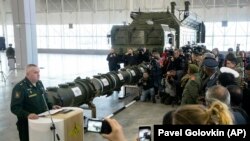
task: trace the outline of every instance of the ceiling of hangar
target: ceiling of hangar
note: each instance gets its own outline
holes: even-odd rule
[[[48,12],[65,11],[98,11],[119,10],[127,10],[132,7],[133,10],[140,8],[140,9],[151,10],[157,10],[164,9],[168,6],[169,6],[172,1],[176,2],[176,8],[179,9],[183,9],[184,5],[184,0],[36,0],[37,11],[41,11],[39,12],[46,11],[48,8]],[[206,8],[229,7],[240,7],[249,6],[250,4],[250,0],[188,0],[191,4],[191,8]]]
[[[198,9],[206,8],[206,9],[222,7],[239,7],[241,8],[250,5],[250,0],[186,0],[189,1],[190,3],[190,7],[193,8],[200,8]],[[176,9],[184,9],[184,2],[185,0],[134,0],[134,9],[138,8],[148,10],[156,10],[160,9],[165,8],[170,5],[171,2],[175,2],[176,4]]]
[[[49,12],[69,12],[86,11],[90,11],[94,12],[99,11],[103,11],[122,10],[127,10],[127,5],[129,0],[36,0],[36,6],[37,12],[46,12],[46,10]]]
[[[199,7],[203,8],[207,8],[222,7],[240,7],[249,6],[250,2],[249,0],[190,0],[191,4],[192,2],[193,4],[194,9],[195,7],[199,8]]]
[[[103,11],[124,11],[122,10],[130,11],[134,11],[139,9],[143,11],[165,10],[170,4],[172,1],[176,2],[176,9],[179,10],[184,9],[184,1],[186,0],[36,0],[36,11],[39,13],[47,12],[51,13],[58,12],[73,12],[86,11],[90,12]],[[188,0],[190,3],[190,8],[193,9],[200,9],[204,8],[208,9],[212,8],[225,7],[231,8],[232,7],[237,7],[241,8],[250,6],[250,0]],[[5,8],[6,12],[11,12],[10,1],[12,0],[1,0],[6,2],[6,6]]]

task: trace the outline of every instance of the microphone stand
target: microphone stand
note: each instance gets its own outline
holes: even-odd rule
[[[56,132],[56,128],[51,114],[47,103],[45,98],[45,94],[43,92],[42,97],[44,102],[46,106],[46,108],[48,112],[49,118],[50,116],[51,124],[52,124],[50,128],[51,131],[52,129],[53,133],[53,137],[54,141],[56,141],[56,137],[57,137],[57,141],[60,141],[60,137],[59,136]]]

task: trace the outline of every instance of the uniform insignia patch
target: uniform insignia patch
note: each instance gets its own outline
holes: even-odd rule
[[[20,98],[20,93],[16,92],[15,97],[16,98]]]
[[[30,94],[29,97],[30,98],[38,95],[35,93],[34,94]]]

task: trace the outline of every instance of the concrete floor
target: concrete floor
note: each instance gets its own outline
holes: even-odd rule
[[[73,81],[76,77],[80,76],[81,78],[90,77],[99,73],[104,73],[108,72],[108,67],[105,55],[72,55],[50,54],[39,54],[38,57],[39,61],[38,63],[41,68],[41,79],[46,87],[57,86],[59,84]],[[149,125],[153,127],[154,124],[161,124],[163,115],[167,112],[173,108],[166,105],[160,104],[158,100],[156,104],[149,102],[136,102],[127,108],[116,114],[112,117],[118,120],[120,124],[124,127],[124,132],[128,140],[129,141],[135,140],[138,134],[138,127],[142,125]],[[3,112],[0,115],[0,141],[8,140],[11,141],[19,141],[18,133],[16,127],[16,117],[10,111],[10,104],[11,92],[14,85],[22,79],[24,78],[24,70],[19,70],[9,71],[8,68],[5,54],[1,51],[1,61],[0,92],[0,110]],[[130,95],[124,99],[120,100],[118,97],[119,93],[114,93],[108,97],[105,96],[97,97],[93,101],[96,106],[97,110],[97,117],[102,118],[107,116],[115,112],[123,107],[132,101],[137,94],[136,92],[132,90]],[[86,132],[84,135],[84,141],[97,141],[104,140],[100,135],[96,133]],[[91,110],[84,110],[84,115],[87,117],[91,117]],[[6,82],[3,80],[6,79]],[[119,92],[122,93],[123,91]]]

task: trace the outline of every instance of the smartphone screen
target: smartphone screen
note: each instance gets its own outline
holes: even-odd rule
[[[102,128],[102,121],[100,120],[96,120],[90,119],[88,120],[87,131],[93,132],[100,133]]]
[[[151,134],[151,126],[140,126],[139,129],[139,141],[151,141],[151,137],[152,139]]]

